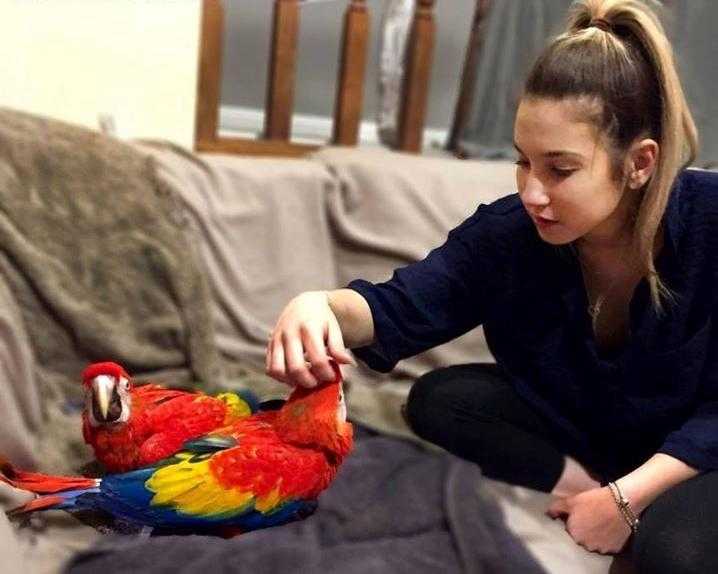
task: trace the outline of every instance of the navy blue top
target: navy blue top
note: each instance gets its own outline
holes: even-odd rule
[[[483,323],[489,348],[519,394],[548,419],[570,447],[585,454],[603,474],[618,476],[635,468],[657,452],[664,452],[700,469],[718,469],[718,332],[711,326],[718,296],[718,173],[690,169],[682,172],[675,181],[664,217],[665,243],[656,261],[657,272],[676,296],[676,304],[667,303],[662,317],[654,311],[647,280],[640,280],[630,303],[630,335],[622,350],[608,360],[598,353],[587,308],[588,303],[579,263],[566,247],[552,246],[541,239],[517,194],[480,207],[477,211],[449,234],[446,242],[423,260],[396,270],[389,282],[373,284],[360,279],[349,284],[367,300],[374,318],[375,342],[354,352],[373,369],[388,372],[402,359],[448,341]]]

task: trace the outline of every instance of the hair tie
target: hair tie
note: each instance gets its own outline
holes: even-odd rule
[[[589,22],[588,27],[595,27],[604,31],[605,32],[611,32],[612,28],[611,24],[603,18],[594,18]]]

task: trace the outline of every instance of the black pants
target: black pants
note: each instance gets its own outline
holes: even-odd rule
[[[546,492],[551,491],[563,472],[565,455],[570,455],[586,465],[586,458],[571,450],[546,420],[542,419],[513,389],[496,365],[470,364],[441,369],[424,375],[413,385],[406,407],[407,420],[416,434],[461,457],[479,464],[485,476]],[[658,497],[643,513],[639,530],[630,542],[632,554],[638,573],[704,574],[718,572],[718,471],[711,471],[679,484]]]

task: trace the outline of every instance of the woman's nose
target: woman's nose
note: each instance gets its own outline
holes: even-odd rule
[[[550,199],[543,186],[537,178],[528,176],[525,180],[523,192],[522,194],[524,203],[527,204],[538,207],[542,207],[547,205],[550,203]]]

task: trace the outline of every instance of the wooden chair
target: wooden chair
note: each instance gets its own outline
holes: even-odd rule
[[[274,0],[274,8],[269,72],[265,106],[264,134],[258,139],[221,137],[218,132],[224,22],[224,8],[221,0],[203,0],[195,139],[196,151],[262,155],[299,156],[314,150],[320,146],[291,142],[291,122],[293,110],[300,0]],[[370,17],[365,0],[349,0],[345,16],[336,93],[331,144],[353,146],[357,144],[362,112]],[[411,152],[421,151],[435,34],[433,9],[435,0],[418,0],[408,46],[407,63],[399,121],[398,149]]]

